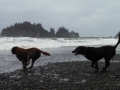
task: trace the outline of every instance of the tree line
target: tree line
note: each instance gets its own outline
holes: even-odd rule
[[[30,22],[26,21],[22,23],[15,23],[15,24],[3,29],[1,33],[1,36],[6,37],[50,37],[65,38],[78,38],[79,36],[79,34],[78,33],[73,31],[69,32],[69,30],[64,27],[59,27],[57,31],[55,32],[54,28],[50,28],[50,31],[45,30],[40,23],[36,24],[37,23],[31,24]]]

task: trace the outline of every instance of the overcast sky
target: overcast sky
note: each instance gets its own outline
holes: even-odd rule
[[[24,21],[28,21],[32,23],[41,23],[44,29],[48,30],[49,31],[51,27],[55,29],[55,31],[57,31],[59,27],[63,26],[69,30],[69,31],[73,31],[78,32],[81,37],[87,37],[91,36],[96,37],[104,37],[115,36],[120,30],[120,0],[0,0],[0,31],[8,26],[13,25],[16,23],[23,23]]]

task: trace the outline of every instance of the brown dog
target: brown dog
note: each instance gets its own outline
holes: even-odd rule
[[[98,63],[97,63],[100,59],[104,58],[105,60],[105,67],[103,69],[104,72],[109,65],[110,67],[110,62],[109,62],[112,57],[114,57],[114,56],[116,53],[116,49],[118,45],[120,42],[120,35],[119,33],[119,37],[118,41],[115,46],[106,45],[106,46],[96,47],[92,47],[80,46],[75,49],[76,50],[71,51],[76,54],[74,55],[76,55],[80,54],[85,56],[85,57],[91,61],[92,61],[91,67],[92,67],[96,68],[97,72],[99,68],[98,67]]]
[[[33,67],[34,63],[41,55],[41,53],[45,55],[49,56],[51,55],[47,52],[43,52],[45,51],[39,50],[38,48],[34,48],[24,49],[16,46],[11,49],[12,54],[15,54],[17,58],[21,61],[24,69],[25,70],[27,65],[29,65],[30,58],[31,60],[32,58],[32,63],[30,67],[30,69]]]

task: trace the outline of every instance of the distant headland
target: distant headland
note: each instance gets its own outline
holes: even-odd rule
[[[120,33],[120,32],[118,32],[115,37],[116,38],[118,38]]]
[[[69,32],[69,30],[64,27],[59,27],[57,31],[55,32],[54,28],[50,28],[50,31],[45,30],[42,26],[42,24],[38,23],[37,25],[36,23],[32,24],[30,22],[26,21],[22,23],[15,23],[15,24],[3,29],[1,33],[1,36],[6,37],[35,37],[39,38],[39,37],[43,38],[47,38],[51,37],[52,39],[52,37],[61,38],[79,38],[79,34],[78,33],[73,31]]]

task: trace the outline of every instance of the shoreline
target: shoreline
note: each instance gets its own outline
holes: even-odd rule
[[[41,65],[42,66],[47,64],[48,63],[65,62],[80,61],[90,61],[86,59],[83,55],[79,55],[75,56],[72,52],[72,50],[73,50],[77,47],[60,47],[58,48],[47,48],[41,49],[41,50],[49,52],[51,55],[50,57],[44,55],[40,55],[42,56],[38,59],[36,61],[34,64],[34,67],[40,66]],[[22,63],[17,59],[15,55],[12,54],[10,50],[9,51],[7,50],[5,51],[0,51],[0,63],[1,61],[0,66],[0,73],[5,73],[9,72],[7,73],[14,71],[18,69],[21,69],[22,67]],[[119,62],[120,58],[120,55],[117,50],[117,54],[111,59],[111,62]],[[100,61],[104,62],[104,59],[100,60]],[[28,68],[30,66],[29,64]]]
[[[81,89],[88,90],[99,90],[103,89],[104,90],[106,89],[111,90],[120,89],[120,54],[117,53],[111,60],[110,62],[111,64],[107,69],[107,71],[103,73],[100,72],[104,66],[105,64],[103,59],[98,62],[98,65],[100,69],[99,72],[95,72],[95,69],[91,68],[91,61],[87,60],[84,56],[80,55],[76,56],[72,53],[72,50],[76,48],[74,47],[62,47],[58,48],[52,48],[48,49],[46,48],[41,50],[43,50],[48,52],[52,55],[50,57],[42,55],[41,56],[35,63],[33,68],[30,70],[26,70],[24,73],[21,68],[22,67],[22,63],[17,59],[15,55],[12,55],[10,51],[6,51],[0,52],[0,61],[1,59],[0,68],[1,66],[0,71],[1,71],[0,76],[0,90],[83,90]],[[10,71],[6,71],[7,70],[12,70]],[[2,72],[5,70],[6,72]]]
[[[107,70],[107,71],[103,73],[100,72],[102,67],[104,67],[104,62],[98,62],[99,68],[100,68],[99,72],[95,72],[95,70],[94,69],[90,67],[91,63],[90,61],[72,61],[70,62],[65,62],[49,63],[45,65],[41,66],[34,67],[33,69],[23,72],[22,70],[18,69],[16,71],[8,73],[4,73],[0,74],[0,89],[3,90],[42,90],[82,90],[80,89],[88,90],[92,90],[96,89],[99,90],[103,89],[104,90],[106,89],[111,90],[120,89],[120,62],[111,62],[110,68],[109,66]]]

